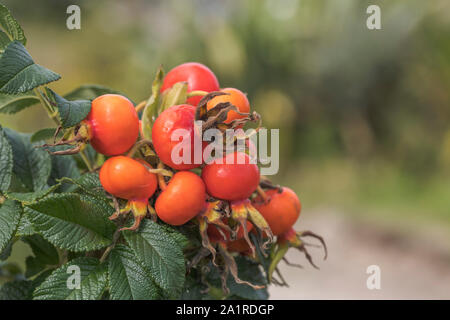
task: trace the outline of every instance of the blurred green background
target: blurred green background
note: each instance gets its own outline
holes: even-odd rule
[[[265,127],[281,128],[281,169],[276,182],[293,186],[300,194],[305,206],[339,206],[351,211],[403,219],[409,217],[438,220],[450,224],[450,9],[448,0],[418,1],[305,0],[187,1],[83,1],[45,0],[35,1],[31,10],[28,1],[3,1],[23,26],[28,40],[28,47],[36,62],[60,73],[63,79],[51,86],[62,94],[83,83],[99,83],[122,91],[138,102],[148,96],[154,72],[161,63],[167,70],[184,61],[198,61],[206,64],[217,74],[222,87],[234,86],[248,93],[252,107],[262,114]],[[13,116],[0,115],[2,124],[24,131],[32,131],[49,125],[46,114],[37,106],[29,111]],[[366,28],[366,7],[377,2],[382,9],[382,30],[371,31]],[[81,8],[81,30],[67,30],[66,25],[66,7],[77,3]]]
[[[248,93],[252,108],[261,114],[265,127],[280,128],[281,150],[281,169],[273,181],[293,187],[299,194],[305,211],[317,208],[332,208],[351,217],[364,216],[401,225],[405,221],[418,227],[428,223],[436,223],[450,231],[450,2],[446,0],[399,0],[395,1],[333,0],[255,0],[233,1],[209,0],[187,1],[102,1],[42,0],[33,2],[32,8],[28,1],[3,0],[22,25],[28,39],[27,46],[35,61],[61,74],[63,79],[50,86],[61,94],[83,83],[97,83],[120,90],[138,102],[148,97],[155,69],[161,64],[167,69],[183,62],[196,61],[206,64],[216,73],[222,87],[236,87]],[[13,116],[0,115],[1,124],[26,132],[51,125],[45,113],[38,106]],[[371,3],[381,6],[382,30],[368,30],[366,26],[366,9]],[[66,25],[66,7],[77,3],[81,8],[81,30],[67,30]]]

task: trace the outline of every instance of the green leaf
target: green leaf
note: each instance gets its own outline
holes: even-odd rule
[[[60,179],[66,177],[73,179],[78,179],[81,175],[79,170],[73,157],[66,155],[51,155],[52,168],[48,182],[49,185],[54,185],[61,184],[57,181]],[[63,183],[58,190],[63,192],[68,190],[72,186],[69,184]]]
[[[57,189],[59,185],[55,185],[51,187],[44,190],[42,190],[34,192],[26,192],[22,193],[16,192],[7,193],[7,198],[21,202],[24,205],[28,205],[38,201]]]
[[[107,273],[107,269],[105,264],[100,264],[98,259],[86,257],[82,257],[71,261],[57,269],[34,291],[34,299],[39,300],[95,300],[100,299],[108,284]],[[78,290],[75,282],[72,282],[76,275],[76,271],[74,271],[78,266],[80,273],[80,285]],[[70,267],[74,267],[73,271]]]
[[[161,105],[159,110],[159,114],[160,113],[169,108],[172,106],[186,103],[188,91],[188,86],[187,82],[179,82],[174,84],[171,88],[165,91],[163,95]]]
[[[0,55],[1,57],[1,53],[11,41],[11,40],[8,35],[4,32],[0,30]]]
[[[59,263],[59,256],[57,251],[55,247],[41,236],[39,235],[34,235],[30,236],[26,236],[21,239],[30,246],[34,255],[40,259],[44,264],[51,265],[55,265]]]
[[[0,191],[5,191],[9,188],[11,181],[13,169],[13,158],[12,149],[2,127],[0,125]]]
[[[139,258],[150,271],[155,282],[171,297],[178,298],[184,285],[185,277],[185,263],[182,249],[180,246],[164,228],[150,220],[146,219],[141,225],[139,232],[124,231],[124,234],[128,244]]]
[[[59,182],[66,182],[71,183],[75,186],[69,189],[71,192],[75,192],[90,195],[104,200],[108,198],[106,198],[106,194],[100,182],[98,173],[94,172],[90,173],[86,173],[77,179],[70,178],[66,177],[59,179]]]
[[[33,210],[28,210],[27,214],[31,221],[35,230],[39,232],[46,239],[57,247],[77,252],[82,251],[90,251],[100,249],[107,246],[111,243],[115,225],[107,219],[114,211],[112,207],[104,201],[85,195],[81,195],[70,193],[63,194],[53,194],[28,207]]]
[[[35,148],[35,145],[30,143],[30,135],[19,133],[9,129],[5,129],[6,135],[12,148],[14,164],[13,167],[13,172],[25,187],[30,191],[38,191],[48,188],[47,183],[51,170],[51,160],[49,154],[44,150],[40,148]]]
[[[12,247],[14,243],[14,238],[9,241],[9,242],[3,250],[4,251],[0,251],[0,261],[4,261],[8,259],[11,254],[12,250]],[[1,270],[0,272],[1,274]]]
[[[120,244],[118,244],[111,252],[108,258],[109,262],[108,273],[109,271],[110,292],[111,298],[115,300],[143,300],[156,299],[160,298],[159,290],[152,278],[151,273],[137,256],[135,252],[127,246]]]
[[[0,300],[31,300],[32,296],[32,291],[33,285],[32,281],[24,280],[17,280],[15,281],[9,282],[3,285],[0,289]]]
[[[29,212],[33,211],[32,210],[32,209],[25,207],[22,214],[17,230],[16,235],[19,236],[27,236],[32,235],[37,233],[33,226],[31,221],[29,217]]]
[[[1,37],[2,39],[1,44],[5,44],[5,35],[10,41],[15,40],[19,40],[24,46],[26,43],[26,39],[23,31],[21,27],[14,17],[11,14],[7,7],[1,4],[0,3],[0,25],[4,31]],[[6,47],[4,46],[0,46],[2,50]]]
[[[0,207],[0,252],[2,252],[7,246],[14,235],[15,232],[19,223],[22,212],[23,211],[21,206],[18,202],[11,200],[7,199]]]
[[[35,63],[23,45],[17,41],[12,41],[6,48],[0,60],[0,93],[13,94],[23,93],[40,86],[60,79],[61,76]]]
[[[34,143],[36,142],[48,140],[53,138],[55,134],[56,130],[56,128],[46,128],[39,130],[32,135],[30,139],[31,142]],[[62,134],[61,133],[57,135],[59,136]]]
[[[160,90],[163,82],[164,74],[162,67],[159,67],[156,74],[155,78],[152,84],[152,94],[147,102],[142,115],[142,128],[143,134],[145,139],[151,140],[151,136],[152,136],[151,132],[153,123],[157,115],[158,107],[160,103]]]
[[[31,92],[27,92],[20,94],[12,95],[4,94],[0,94],[0,113],[10,114],[14,114],[18,112],[39,102],[39,99]]]
[[[63,128],[67,128],[72,127],[76,125],[86,118],[89,113],[91,109],[91,101],[87,100],[81,100],[69,101],[55,93],[52,89],[46,88],[46,92],[49,97],[54,100],[58,109],[59,117]]]

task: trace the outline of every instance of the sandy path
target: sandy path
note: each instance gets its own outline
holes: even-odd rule
[[[271,287],[271,299],[450,299],[450,231],[434,226],[418,231],[413,228],[400,230],[366,221],[356,221],[330,210],[319,210],[303,215],[301,229],[310,229],[325,236],[329,247],[329,259],[321,262],[321,257],[317,249],[311,249],[317,263],[322,269],[318,271],[307,265],[299,252],[291,249],[287,256],[291,262],[301,263],[305,266],[303,270],[286,266],[282,263],[281,270],[291,288]],[[369,265],[378,265],[381,269],[381,290],[369,290],[366,286],[367,277],[366,270]]]

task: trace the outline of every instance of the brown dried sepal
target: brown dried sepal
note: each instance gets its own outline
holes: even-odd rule
[[[223,233],[222,229],[227,231],[231,234],[233,232],[229,226],[223,222],[223,218],[227,217],[229,215],[227,205],[224,201],[215,200],[213,201],[208,201],[206,202],[204,211],[197,217],[199,224],[199,228],[200,234],[202,238],[202,246],[210,251],[213,257],[212,261],[215,266],[216,264],[215,260],[216,256],[216,251],[209,238],[207,231],[210,224],[216,225],[219,232],[223,237],[225,241],[227,236]]]
[[[131,212],[134,217],[134,222],[132,226],[128,227],[122,227],[119,231],[127,230],[136,231],[139,227],[141,222],[146,216],[149,210],[153,218],[152,212],[154,210],[148,203],[148,201],[140,200],[129,200],[125,206],[125,207],[121,209],[116,205],[116,210],[114,214],[109,217],[110,220],[114,220],[118,218],[122,215],[125,215]]]
[[[54,135],[54,144],[45,144],[37,147],[44,148],[50,155],[71,155],[76,154],[82,150],[89,141],[90,137],[90,133],[88,124],[82,123],[75,127],[73,131],[70,135],[69,139],[66,139],[64,135],[60,140],[56,142],[55,140],[61,129],[60,127],[57,128]],[[62,146],[65,145],[69,145],[74,147],[65,150],[53,151],[49,150],[49,148],[58,146]]]

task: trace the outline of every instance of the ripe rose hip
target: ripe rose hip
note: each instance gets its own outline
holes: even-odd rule
[[[179,65],[168,72],[164,79],[161,89],[161,93],[172,87],[175,83],[182,82],[188,82],[188,92],[199,90],[208,92],[217,91],[219,90],[219,84],[217,78],[209,68],[202,64],[194,62],[190,62]],[[196,96],[188,98],[187,103],[196,106],[201,99],[201,96]]]
[[[132,102],[123,96],[115,94],[106,94],[93,99],[91,110],[86,119],[83,123],[87,125],[88,129],[89,140],[93,148],[99,153],[110,156],[122,154],[130,149],[134,145],[139,134],[139,119]]]

